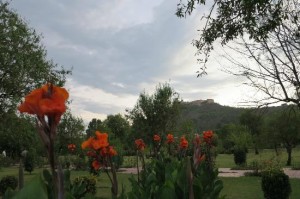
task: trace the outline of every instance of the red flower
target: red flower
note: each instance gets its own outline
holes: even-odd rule
[[[143,140],[142,139],[139,139],[135,140],[135,143],[138,150],[143,151],[144,150],[146,145],[145,144]]]
[[[213,134],[212,130],[207,130],[209,131],[204,131],[203,133],[203,137],[204,141],[208,144],[211,144],[212,140]]]
[[[76,149],[76,145],[74,144],[68,144],[68,150],[72,152]]]
[[[174,143],[175,139],[174,141],[174,136],[172,134],[168,134],[167,137],[167,143],[169,144]]]
[[[155,135],[154,134],[153,139],[155,142],[160,142],[161,139],[159,135]]]
[[[101,165],[100,164],[97,160],[94,160],[92,163],[92,165],[94,169],[94,170],[98,170],[99,169]]]
[[[22,113],[34,114],[41,117],[45,115],[54,117],[54,122],[58,123],[62,114],[66,111],[66,107],[65,103],[69,96],[68,92],[63,88],[55,86],[52,84],[46,84],[40,88],[33,90],[32,92],[25,96],[25,100],[18,108],[18,110]]]
[[[183,149],[187,149],[188,147],[188,142],[184,136],[182,136],[180,140],[180,148]]]

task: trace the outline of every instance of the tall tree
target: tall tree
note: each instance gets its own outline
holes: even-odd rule
[[[86,130],[86,136],[89,137],[94,136],[96,130],[97,131],[107,131],[107,128],[103,122],[99,119],[94,118],[89,122],[88,127]]]
[[[199,75],[205,74],[206,65],[205,64],[208,60],[209,54],[213,47],[214,42],[221,40],[222,45],[226,45],[230,41],[236,38],[247,35],[249,39],[253,39],[256,41],[262,41],[268,38],[268,34],[280,26],[285,23],[286,18],[294,17],[291,13],[295,14],[299,7],[299,0],[292,1],[286,0],[257,0],[253,1],[237,0],[226,0],[228,1],[220,0],[209,1],[203,0],[178,0],[176,16],[181,17],[185,17],[193,12],[197,11],[197,6],[209,6],[203,17],[202,17],[205,21],[201,31],[200,38],[193,41],[193,43],[198,50],[198,54],[204,54],[204,59],[199,59],[200,62],[204,64],[199,72]],[[298,22],[298,18],[292,18],[297,22]],[[200,10],[203,12],[205,8]],[[292,12],[287,12],[288,9]]]
[[[105,125],[108,127],[115,137],[117,137],[121,140],[122,140],[126,137],[129,132],[130,128],[130,125],[128,121],[120,114],[115,114],[117,115],[108,115],[106,119],[107,120],[104,120]]]
[[[1,152],[5,150],[7,155],[13,158],[17,158],[20,157],[22,151],[25,150],[29,151],[32,147],[37,148],[39,145],[38,139],[38,135],[36,131],[34,122],[28,117],[21,117],[17,116],[14,112],[10,111],[10,112],[5,113],[5,117],[1,120],[0,125],[0,150]]]
[[[141,93],[137,102],[135,106],[132,110],[128,110],[127,116],[132,122],[132,127],[136,134],[148,141],[151,141],[153,134],[165,135],[165,133],[169,132],[174,130],[176,121],[179,111],[179,105],[180,101],[179,96],[170,86],[170,85],[166,83],[164,84],[159,84],[154,94],[153,95],[149,95],[145,93]]]
[[[21,98],[32,89],[37,87],[46,82],[51,82],[61,86],[64,84],[66,75],[71,72],[63,69],[64,68],[59,69],[58,66],[51,61],[46,59],[46,51],[44,47],[41,43],[41,37],[31,28],[27,24],[16,12],[9,8],[9,4],[1,1],[0,4],[0,118],[3,113],[15,108],[16,104],[20,102]]]
[[[68,144],[74,144],[78,147],[80,146],[83,140],[84,124],[82,119],[78,117],[76,117],[68,110],[62,117],[57,129],[57,135],[56,150],[57,150],[62,153],[66,153]]]
[[[263,119],[261,115],[259,115],[252,110],[251,109],[243,112],[240,117],[240,123],[248,128],[249,131],[252,137],[252,138],[254,145],[255,150],[255,154],[259,154],[258,150],[258,146],[257,146],[260,133],[262,131],[263,123]]]
[[[292,150],[300,141],[300,113],[298,109],[291,109],[291,107],[286,108],[288,109],[274,113],[269,123],[269,130],[273,131],[273,136],[277,139],[279,143],[283,144],[287,151],[288,157],[287,162],[287,166],[291,166],[292,156]]]

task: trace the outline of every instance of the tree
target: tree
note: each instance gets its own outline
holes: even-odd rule
[[[300,137],[300,114],[298,109],[296,110],[290,107],[288,107],[288,108],[282,111],[275,112],[270,120],[268,124],[270,129],[268,130],[273,131],[273,135],[279,143],[282,143],[286,149],[288,154],[287,165],[288,166],[292,165],[291,164],[292,150],[298,143],[299,145]]]
[[[104,124],[100,119],[93,118],[90,122],[89,121],[88,127],[86,131],[86,136],[89,137],[94,136],[96,130],[97,131],[106,131],[107,129],[107,128]]]
[[[74,144],[78,147],[80,147],[83,140],[84,124],[82,119],[78,117],[73,116],[71,112],[68,109],[68,111],[64,113],[58,126],[57,131],[57,135],[56,150],[57,150],[61,153],[67,153],[68,147],[67,149],[68,144]]]
[[[210,52],[213,48],[213,43],[220,39],[222,44],[225,45],[230,41],[236,38],[247,35],[250,39],[254,39],[256,41],[260,41],[265,40],[269,36],[268,34],[280,26],[285,23],[284,19],[289,18],[291,13],[287,12],[287,9],[292,9],[292,11],[296,11],[299,7],[299,2],[297,1],[279,0],[281,1],[273,0],[246,1],[244,0],[230,0],[226,1],[222,0],[214,0],[208,11],[202,18],[206,20],[204,24],[205,24],[201,32],[200,38],[193,41],[193,45],[198,49],[198,54],[204,54],[206,58],[198,60],[204,64],[199,72],[198,76],[206,73],[205,71],[206,67],[205,63],[207,62]],[[203,6],[210,2],[204,0],[181,0],[177,5],[177,10],[176,15],[179,17],[185,17],[191,14],[195,9],[197,4]],[[295,21],[298,21],[298,18],[294,18]]]
[[[7,112],[3,118],[0,123],[0,151],[6,151],[7,156],[14,158],[19,158],[23,150],[30,150],[31,148],[40,146],[34,123],[31,118],[27,117],[21,117],[17,116],[14,112]]]
[[[61,86],[64,84],[66,75],[71,72],[63,69],[64,68],[58,69],[58,66],[51,61],[46,59],[46,51],[44,47],[41,43],[41,37],[37,34],[35,30],[31,29],[23,19],[14,11],[9,8],[9,4],[1,1],[0,4],[0,117],[10,109],[14,109],[17,103],[19,103],[22,97],[31,90],[47,82],[51,82]]]
[[[108,115],[106,119],[107,120],[104,120],[105,125],[108,127],[115,137],[117,137],[121,139],[119,140],[124,140],[124,139],[127,135],[128,134],[130,129],[130,125],[128,121],[120,114],[115,114],[117,115]]]
[[[175,128],[177,117],[179,113],[179,104],[180,102],[178,94],[171,88],[169,84],[165,83],[166,84],[159,84],[156,89],[155,93],[153,95],[149,95],[145,93],[141,93],[138,100],[136,104],[132,110],[127,110],[127,117],[131,120],[132,124],[132,128],[135,133],[146,141],[152,141],[153,134],[164,135],[168,132],[172,132]]]
[[[259,138],[260,133],[262,130],[263,125],[263,121],[262,116],[258,115],[259,114],[254,113],[254,111],[250,109],[243,112],[240,117],[240,123],[246,127],[247,127],[252,137],[253,143],[254,143],[255,153],[256,155],[259,154],[258,149],[257,143]]]

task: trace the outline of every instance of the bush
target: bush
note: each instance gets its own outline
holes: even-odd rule
[[[14,162],[10,157],[6,156],[0,155],[0,167],[8,167],[12,165],[13,163],[14,165]]]
[[[246,150],[242,148],[235,148],[234,151],[234,161],[236,165],[245,165],[246,163]]]
[[[0,182],[0,195],[3,195],[8,188],[14,189],[13,190],[17,188],[18,184],[18,181],[16,177],[14,176],[6,176],[2,178]]]
[[[267,199],[288,199],[291,192],[291,186],[289,181],[289,177],[281,170],[277,169],[273,170],[267,170],[262,172],[262,182],[261,180],[262,189],[264,193],[264,197]]]
[[[74,192],[73,195],[76,198],[81,198],[88,194],[95,195],[96,193],[96,179],[92,177],[81,176],[83,177],[79,177],[75,178],[71,186],[73,190],[82,190],[82,192]],[[82,188],[78,189],[80,187]],[[82,187],[83,186],[83,189]]]
[[[35,165],[35,161],[34,158],[35,160],[33,153],[28,153],[24,158],[24,167],[25,171],[29,172],[31,175],[31,173],[34,169]]]

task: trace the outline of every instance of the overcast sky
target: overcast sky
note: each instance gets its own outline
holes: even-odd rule
[[[87,124],[92,118],[105,119],[106,115],[111,114],[124,113],[126,108],[133,108],[141,92],[153,93],[158,83],[168,82],[184,101],[190,101],[210,98],[223,105],[238,106],[245,96],[245,90],[241,90],[241,82],[236,78],[221,71],[221,62],[217,56],[212,56],[210,62],[207,76],[197,78],[196,72],[199,67],[195,56],[196,50],[191,44],[192,40],[198,38],[198,29],[200,29],[200,19],[205,8],[199,9],[192,16],[182,19],[175,17],[176,5],[180,0],[34,0],[13,0],[9,6],[15,10],[25,19],[28,25],[44,36],[42,41],[48,53],[48,58],[53,60],[54,62],[67,68],[73,68],[72,75],[68,78],[66,86],[70,93],[72,114],[82,117]]]

